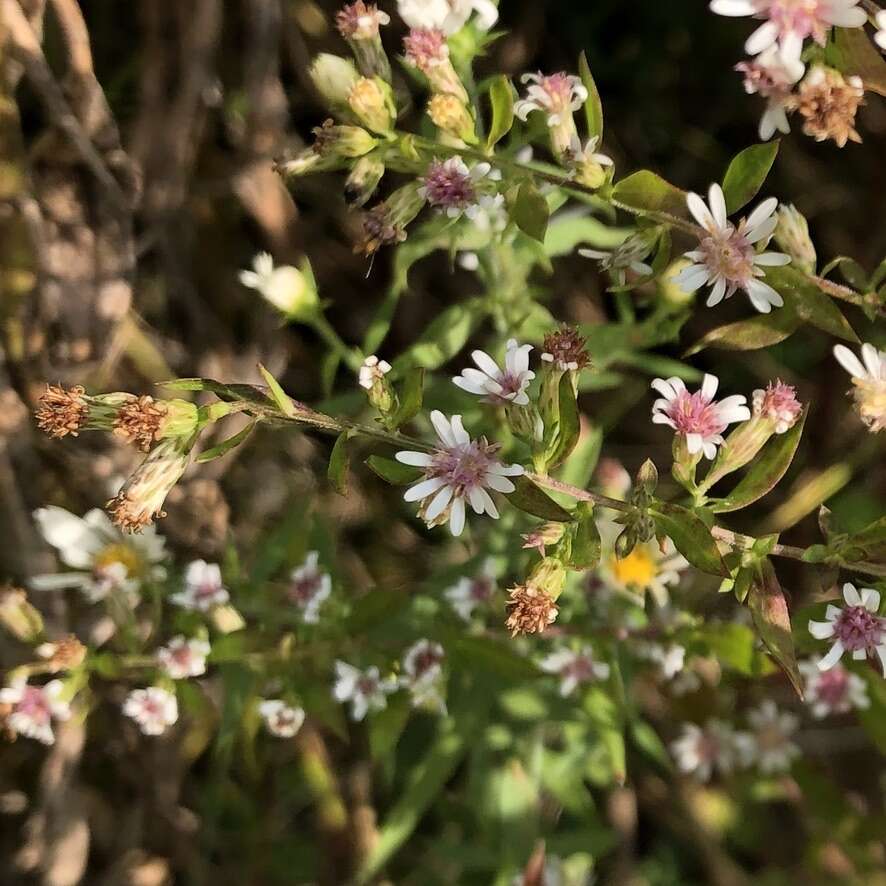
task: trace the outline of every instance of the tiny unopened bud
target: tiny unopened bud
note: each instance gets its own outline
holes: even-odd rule
[[[516,435],[528,441],[538,442],[542,440],[544,429],[544,422],[538,410],[534,405],[520,406],[509,403],[505,406],[505,414],[509,425]]]
[[[655,492],[658,484],[658,472],[654,463],[648,458],[641,466],[637,473],[635,480],[635,487],[650,498]]]
[[[359,370],[358,377],[359,385],[366,390],[369,401],[382,415],[386,416],[396,411],[398,407],[398,399],[395,391],[386,376],[391,371],[391,366],[387,361],[381,360],[375,355],[371,355],[364,360]]]
[[[315,87],[331,109],[339,109],[347,106],[349,93],[359,78],[359,74],[353,63],[343,58],[327,53],[320,53],[311,65],[309,73]]]
[[[777,216],[778,223],[774,233],[774,238],[779,247],[791,257],[792,265],[807,273],[814,274],[816,269],[817,259],[816,251],[809,234],[808,221],[793,205],[781,204],[778,209]]]
[[[390,86],[379,77],[361,77],[353,85],[347,96],[348,105],[363,125],[373,132],[384,135],[391,135],[396,117],[396,110]]]
[[[684,306],[692,302],[695,297],[693,293],[689,293],[674,279],[693,263],[689,259],[679,258],[671,263],[657,278],[656,285],[657,297],[666,303],[675,306]]]
[[[617,559],[624,559],[629,556],[634,549],[638,541],[638,534],[635,521],[632,524],[625,527],[616,539],[614,547]]]
[[[783,434],[796,424],[802,412],[802,405],[797,398],[795,388],[782,382],[779,378],[774,384],[770,382],[765,390],[761,389],[753,391],[753,414],[772,423],[775,434]]]
[[[313,150],[322,156],[331,155],[341,158],[351,159],[360,157],[370,152],[379,144],[378,140],[363,128],[350,125],[336,125],[332,119],[326,119],[322,125],[313,129],[315,139]]]
[[[391,82],[391,68],[380,38],[379,28],[390,23],[390,17],[372,4],[367,4],[361,0],[347,5],[336,14],[336,24],[340,33],[346,40],[354,55],[361,73],[367,77],[378,76],[388,82]]]
[[[445,34],[437,28],[412,28],[404,39],[403,44],[405,61],[425,74],[433,92],[454,95],[466,105],[469,101],[469,96],[450,60],[449,49]]]
[[[556,522],[550,522],[544,524],[527,534],[522,535],[524,542],[523,549],[537,549],[543,558],[545,557],[546,546],[558,544],[565,534],[565,528],[564,524]]]
[[[350,203],[358,207],[364,205],[375,191],[385,172],[385,167],[379,153],[371,153],[359,158],[353,166],[346,180],[345,189],[346,196]]]
[[[44,626],[42,617],[38,610],[28,601],[25,591],[17,588],[8,588],[0,592],[0,623],[6,631],[24,643],[33,643],[42,635]]]
[[[644,514],[636,520],[634,526],[638,543],[650,541],[655,536],[656,528],[654,520],[649,514]]]
[[[455,95],[440,93],[434,95],[430,100],[427,107],[428,114],[435,125],[445,133],[467,144],[476,144],[475,122],[467,104]]]

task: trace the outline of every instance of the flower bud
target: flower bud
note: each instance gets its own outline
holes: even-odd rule
[[[391,82],[391,68],[380,38],[379,29],[381,25],[387,25],[391,18],[372,4],[367,4],[361,0],[347,5],[336,15],[337,28],[348,44],[354,54],[359,70],[364,76],[371,77],[378,76],[387,82]]]
[[[563,523],[555,522],[549,522],[541,525],[531,532],[523,535],[524,542],[523,549],[537,549],[543,558],[547,546],[558,544],[565,534],[565,527]]]
[[[412,28],[403,41],[404,55],[406,62],[419,70],[427,77],[432,92],[453,95],[466,105],[469,101],[469,96],[450,60],[450,54],[445,34],[437,28]]]
[[[347,199],[355,206],[363,206],[374,192],[385,172],[385,167],[378,152],[361,156],[353,166],[345,184],[345,191]]]
[[[648,458],[641,466],[637,473],[635,480],[635,492],[638,493],[648,501],[655,493],[658,483],[658,472],[654,463]]]
[[[375,355],[371,355],[364,360],[358,374],[359,385],[365,389],[370,403],[384,416],[389,416],[398,409],[399,403],[396,393],[386,376],[391,371],[391,366],[387,361],[381,360]]]
[[[538,410],[534,405],[520,406],[509,403],[505,407],[505,414],[509,425],[516,435],[528,441],[539,442],[543,439],[544,422]]]
[[[275,266],[270,255],[266,253],[261,253],[254,259],[253,270],[241,272],[240,280],[243,285],[256,290],[271,304],[291,320],[307,321],[319,310],[319,299],[313,274],[308,261],[303,261],[301,270],[291,265]]]
[[[815,274],[817,259],[816,251],[809,235],[808,223],[806,219],[793,205],[780,204],[777,214],[777,226],[774,233],[774,238],[779,247],[791,257],[792,265],[809,274]]]
[[[680,273],[692,264],[689,259],[679,258],[671,263],[658,277],[656,281],[656,288],[659,299],[668,304],[675,306],[684,306],[692,303],[695,295],[687,292],[674,280]]]
[[[559,559],[552,557],[544,557],[534,568],[527,579],[527,584],[544,591],[554,602],[559,597],[564,587],[566,576],[566,568]]]
[[[704,454],[701,449],[694,454],[689,452],[684,435],[678,433],[674,438],[672,448],[673,463],[671,474],[685,488],[690,489],[694,488],[696,469]]]
[[[288,159],[277,159],[274,163],[274,169],[285,181],[294,178],[313,173],[336,169],[340,164],[340,159],[331,154],[322,155],[311,147]]]
[[[433,96],[427,105],[427,112],[434,124],[445,133],[468,144],[476,144],[478,140],[475,131],[475,123],[472,115],[466,103],[454,95],[441,93]]]
[[[331,109],[339,109],[347,106],[349,93],[359,78],[359,74],[351,61],[328,53],[321,53],[315,59],[310,68],[310,75],[315,87]]]
[[[363,217],[363,236],[355,248],[356,252],[366,255],[372,255],[382,246],[401,242],[406,239],[405,227],[418,215],[425,203],[425,199],[419,192],[419,184],[411,183],[400,187],[385,201],[369,210]]]
[[[349,125],[336,125],[332,119],[326,119],[322,125],[313,129],[315,139],[313,150],[322,156],[330,156],[348,159],[358,158],[370,152],[379,144],[378,140],[363,128]]]
[[[634,549],[638,541],[638,534],[635,522],[630,523],[632,524],[625,527],[616,539],[614,546],[616,557],[621,560],[629,556]]]
[[[347,97],[348,105],[361,122],[371,131],[384,135],[391,135],[396,117],[396,110],[390,86],[379,77],[362,77],[354,83]]]
[[[25,643],[33,643],[42,635],[44,626],[42,617],[38,610],[28,601],[25,591],[13,588],[9,588],[0,592],[0,623],[12,636]]]

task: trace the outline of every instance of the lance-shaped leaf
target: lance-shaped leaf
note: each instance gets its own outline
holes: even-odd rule
[[[858,532],[841,541],[838,551],[839,556],[845,561],[854,561],[864,559],[869,559],[879,562],[886,561],[886,517],[881,517]]]
[[[760,314],[747,319],[723,325],[708,332],[685,352],[685,356],[690,356],[708,347],[729,350],[746,351],[769,347],[785,340],[797,330],[802,322],[793,309],[786,307],[768,314]]]
[[[511,208],[511,218],[520,229],[529,236],[540,242],[544,242],[550,211],[546,200],[531,179],[525,179],[519,187],[516,198]]]
[[[426,328],[415,343],[403,354],[394,361],[393,368],[399,376],[415,367],[421,367],[430,370],[438,368],[453,357],[463,348],[471,334],[485,314],[486,308],[479,299],[451,306],[438,315]]]
[[[706,573],[719,576],[729,576],[729,570],[724,562],[711,531],[698,515],[684,507],[671,503],[657,502],[649,511],[655,522],[657,535],[670,537],[678,551],[695,567]]]
[[[589,66],[585,53],[581,51],[578,62],[578,68],[579,76],[588,93],[588,97],[584,105],[584,109],[588,132],[588,138],[596,137],[602,141],[604,123],[602,102]]]
[[[686,203],[686,193],[649,170],[641,170],[623,179],[615,185],[612,195],[614,202],[638,211],[663,212],[676,216],[685,216],[687,212]]]
[[[338,436],[332,450],[328,464],[327,477],[334,488],[342,495],[346,495],[348,491],[348,477],[350,457],[349,442],[356,433],[354,429],[347,429]]]
[[[792,635],[790,618],[786,600],[770,560],[766,558],[754,564],[754,575],[748,598],[748,604],[758,633],[769,651],[784,671],[800,697],[803,698],[803,686],[796,659]]]
[[[422,476],[422,472],[418,469],[384,457],[372,455],[365,462],[370,469],[380,478],[393,485],[407,485],[415,482]]]
[[[886,61],[872,43],[862,28],[835,28],[833,39],[827,48],[827,61],[846,75],[857,75],[863,80],[865,89],[886,96]]]
[[[195,459],[196,463],[205,463],[216,459],[223,456],[237,447],[247,439],[255,427],[256,422],[252,421],[238,432],[220,443],[200,453]]]
[[[421,367],[417,370],[409,372],[406,376],[399,394],[399,407],[393,419],[393,427],[398,428],[414,417],[422,407],[425,370]]]
[[[580,419],[576,395],[569,372],[564,372],[558,384],[556,410],[552,416],[545,415],[544,453],[543,458],[545,468],[549,470],[561,464],[571,453],[578,441],[580,434]]]
[[[784,434],[776,435],[769,441],[743,478],[726,498],[710,502],[710,507],[716,513],[722,513],[738,510],[746,507],[764,496],[773,489],[786,473],[796,453],[802,434],[808,412],[807,406],[797,422]]]
[[[777,155],[779,147],[779,140],[755,145],[741,151],[732,160],[725,174],[722,185],[728,213],[733,214],[746,205],[756,196],[766,179]]]
[[[575,570],[580,571],[592,569],[598,565],[601,554],[601,538],[594,517],[593,506],[585,502],[581,502],[576,506],[575,515],[577,522],[575,526],[571,546],[570,567]]]
[[[515,490],[506,497],[510,504],[527,513],[545,520],[560,522],[570,522],[573,518],[572,514],[558,504],[538,486],[525,476],[514,478]]]
[[[284,391],[273,375],[261,364],[259,364],[259,369],[270,389],[272,398],[282,413],[287,417],[293,417],[296,413],[296,408],[293,402]]]
[[[494,78],[490,87],[489,93],[492,111],[490,127],[486,145],[488,151],[510,131],[514,121],[513,98],[513,88],[508,78],[504,74]]]

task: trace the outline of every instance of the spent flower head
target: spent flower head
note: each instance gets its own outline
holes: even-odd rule
[[[543,341],[541,359],[560,370],[567,371],[578,371],[589,365],[591,359],[586,349],[587,339],[579,333],[575,327],[564,326],[559,329],[545,335]]]
[[[379,36],[380,26],[389,24],[390,18],[388,14],[379,10],[375,4],[368,4],[360,0],[347,4],[335,15],[336,26],[340,34],[348,40],[370,40]]]
[[[434,93],[451,94],[467,104],[469,96],[451,61],[446,36],[440,28],[412,28],[404,38],[403,47],[406,62],[421,71],[427,78],[431,89]]]
[[[835,69],[819,65],[810,70],[789,102],[789,108],[796,111],[804,118],[803,132],[818,141],[833,140],[841,149],[849,141],[860,143],[862,139],[855,127],[857,110],[864,100],[864,84],[860,77],[853,75],[846,77]]]
[[[796,389],[792,386],[784,383],[779,379],[774,383],[770,382],[765,389],[757,389],[752,393],[753,415],[774,422],[774,429],[776,434],[782,434],[794,426],[802,412],[802,405],[796,395]]]
[[[869,588],[857,589],[851,582],[843,585],[843,597],[846,605],[842,608],[829,603],[826,610],[826,622],[809,621],[809,630],[813,637],[820,640],[829,639],[833,641],[830,651],[818,663],[819,670],[825,671],[834,666],[845,652],[851,653],[852,659],[859,660],[879,658],[881,669],[886,675],[886,618],[879,616],[880,594],[877,590]]]
[[[48,385],[46,389],[40,397],[35,415],[39,429],[51,437],[59,439],[69,435],[76,437],[89,419],[89,407],[85,396],[85,388],[77,386],[67,389],[60,386]]]
[[[878,350],[873,344],[864,343],[861,348],[861,360],[845,345],[835,345],[833,353],[839,363],[852,377],[853,388],[851,392],[859,415],[871,432],[876,433],[886,427],[886,351]]]
[[[735,69],[744,75],[744,87],[747,94],[758,94],[766,100],[766,107],[759,123],[759,135],[762,140],[769,140],[776,131],[786,134],[791,131],[787,116],[787,110],[794,85],[801,80],[805,71],[805,65],[798,59],[788,59],[779,50],[777,46],[771,46],[754,59],[737,64]]]
[[[545,589],[528,583],[517,585],[509,590],[509,598],[507,602],[508,614],[506,626],[513,636],[520,634],[541,633],[556,620],[559,611],[555,601]]]

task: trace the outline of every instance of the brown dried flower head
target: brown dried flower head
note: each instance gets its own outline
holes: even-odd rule
[[[59,386],[47,385],[46,390],[39,399],[35,415],[39,428],[53,438],[62,438],[68,435],[76,436],[89,417],[89,407],[84,398],[85,391],[83,387],[77,386],[67,389]]]
[[[803,132],[819,141],[831,139],[840,147],[844,147],[848,141],[861,142],[861,137],[854,126],[857,110],[864,100],[864,90],[862,80],[856,76],[844,77],[839,71],[819,65],[813,69],[801,83],[798,92],[787,104],[789,109],[798,111],[804,119]]]
[[[587,340],[573,327],[564,326],[554,332],[548,334],[544,337],[542,359],[546,362],[554,364],[558,368],[564,370],[581,370],[591,362],[586,349]]]
[[[354,248],[355,253],[370,256],[384,246],[396,244],[406,239],[406,231],[393,222],[387,208],[384,204],[379,204],[363,214],[363,236]]]
[[[114,422],[113,433],[145,452],[149,451],[158,438],[163,420],[167,412],[166,403],[156,401],[150,396],[144,395],[139,397],[134,396],[121,406]]]
[[[519,634],[541,633],[555,620],[558,614],[558,609],[553,599],[543,590],[532,585],[518,585],[509,591],[510,598],[507,604],[509,611],[506,626],[511,632],[513,637]]]
[[[36,652],[43,659],[47,661],[48,667],[55,671],[69,670],[76,667],[82,663],[86,654],[86,648],[75,635],[68,635],[60,640],[43,644],[37,648]]]

